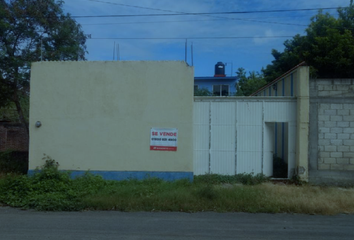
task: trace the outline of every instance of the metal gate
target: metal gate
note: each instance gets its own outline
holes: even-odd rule
[[[295,168],[295,147],[296,125],[296,99],[287,97],[267,98],[252,97],[242,98],[210,98],[196,97],[194,103],[194,174],[197,175],[211,173],[230,175],[241,173],[262,173],[268,176],[272,176],[273,172],[273,154],[281,151],[288,164],[288,178],[292,175]]]

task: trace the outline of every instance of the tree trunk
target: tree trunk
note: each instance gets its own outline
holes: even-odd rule
[[[20,121],[24,127],[26,131],[28,137],[29,135],[29,129],[28,124],[23,114],[22,108],[18,98],[17,93],[13,94],[15,95],[14,102],[16,106],[17,111]]]
[[[20,121],[25,129],[28,137],[29,137],[29,133],[28,124],[24,116],[23,117],[23,113],[20,101],[18,96],[17,89],[14,89],[13,100],[14,104],[15,103],[18,116],[20,120]]]

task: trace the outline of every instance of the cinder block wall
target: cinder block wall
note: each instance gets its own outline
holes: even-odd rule
[[[310,146],[309,150],[310,168],[309,180],[314,183],[349,184],[354,184],[354,84],[354,79],[312,79],[310,82],[310,134],[309,138]]]

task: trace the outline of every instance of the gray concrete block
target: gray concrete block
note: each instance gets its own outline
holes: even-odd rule
[[[350,164],[353,164],[354,166],[354,158],[350,158]]]
[[[331,129],[329,128],[321,127],[317,130],[319,130],[319,133],[329,133]],[[340,129],[342,130],[342,128],[337,128]]]
[[[345,91],[349,91],[350,89],[348,85],[338,85],[334,86],[335,91],[336,90]]]
[[[324,139],[325,137],[324,133],[319,133],[318,135],[318,139]]]
[[[331,104],[331,109],[343,109],[343,104]]]
[[[354,146],[354,140],[343,140],[343,145],[348,146]]]
[[[350,122],[346,122],[345,121],[341,122],[337,122],[337,127],[345,127],[345,128],[350,126]],[[326,124],[325,125],[326,127]]]
[[[340,152],[349,152],[350,150],[350,146],[337,146],[337,150]]]
[[[330,120],[330,116],[328,115],[319,115],[318,118],[319,121],[329,121]],[[335,117],[337,116],[332,116]]]
[[[329,95],[327,96],[333,96],[331,97],[340,96],[343,94],[343,91],[329,91]]]
[[[337,90],[335,86],[334,88],[334,85],[323,85],[323,90],[326,91],[330,91]]]
[[[334,84],[339,85],[351,85],[351,79],[335,79],[334,82]]]
[[[337,146],[325,146],[325,151],[328,152],[336,152],[337,150]]]
[[[337,137],[337,139],[341,139],[346,140],[350,138],[350,134],[338,134]]]
[[[319,110],[327,110],[331,109],[331,105],[329,104],[319,104]]]
[[[325,122],[323,121],[318,121],[318,127],[324,127],[325,126]]]
[[[343,116],[343,120],[346,121],[350,121],[348,122],[354,121],[354,115],[349,115],[351,116]],[[333,117],[335,117],[334,115]]]
[[[351,122],[350,124],[351,125],[349,126],[354,128],[354,122]]]
[[[323,97],[330,96],[330,94],[331,96],[330,91],[318,91],[318,95],[319,97]]]
[[[354,109],[354,104],[343,104],[343,108],[346,109]]]
[[[350,151],[354,151],[354,146],[350,146]]]
[[[317,96],[317,90],[315,89],[311,89],[311,87],[309,93],[311,97]]]
[[[344,170],[350,171],[354,171],[354,165],[344,165]]]
[[[325,151],[325,147],[323,146],[318,146],[317,149],[319,151]]]
[[[337,127],[341,127],[337,125],[339,124],[337,123],[341,123],[339,122],[325,121],[324,123],[324,127],[328,127],[330,128]]]
[[[319,91],[323,91],[324,89],[324,85],[317,85],[317,90]]]
[[[343,140],[339,140],[335,139],[334,140],[330,140],[331,145],[333,145],[338,146],[343,145]],[[323,140],[321,141],[325,141],[327,140]],[[345,140],[348,141],[350,140]]]
[[[343,157],[350,158],[354,158],[354,152],[343,152]]]
[[[318,79],[317,78],[316,83],[318,86],[321,85],[332,85],[332,79]]]
[[[341,152],[331,152],[330,155],[330,157],[335,158],[342,158],[343,157],[343,153]]]
[[[336,163],[336,158],[322,158],[323,163],[331,164],[332,163]]]
[[[343,132],[343,128],[330,128],[330,133],[342,133]]]
[[[349,164],[350,161],[349,158],[337,158],[337,160],[336,160],[338,164]]]
[[[331,121],[335,121],[340,122],[338,121],[343,121],[343,116],[342,116],[336,115],[338,116],[330,116],[330,119]],[[348,120],[344,119],[344,121],[350,121],[352,120]],[[344,116],[347,117],[354,117],[354,116]]]
[[[354,139],[354,134],[350,134],[350,139]]]
[[[333,156],[330,156],[330,152],[319,152],[318,156],[321,158],[328,158]],[[341,155],[340,157],[342,157]]]
[[[330,170],[330,164],[318,164],[318,170]]]
[[[318,140],[318,145],[323,146],[330,145],[330,140],[326,139],[320,139],[322,140]],[[335,140],[337,141],[341,141],[342,143],[342,140]],[[340,144],[338,145],[343,145],[341,144]]]
[[[324,135],[326,136],[323,138],[328,139],[336,139],[337,138],[337,134],[333,133],[325,133]]]
[[[324,115],[332,115],[337,116],[337,110],[333,109],[335,110],[331,109],[333,110],[324,110]]]
[[[330,169],[333,170],[343,170],[344,169],[343,165],[337,164],[331,164],[331,165]]]
[[[349,127],[347,128],[343,128],[343,133],[354,133],[354,127]]]
[[[350,115],[354,115],[354,109],[350,110],[348,111],[350,111]]]
[[[343,110],[339,110],[338,109],[337,114],[342,116],[346,116],[350,115],[350,110],[348,109],[341,109]]]

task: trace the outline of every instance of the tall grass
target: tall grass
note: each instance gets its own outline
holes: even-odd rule
[[[265,194],[264,201],[271,201],[277,205],[277,212],[302,213],[307,214],[321,214],[330,215],[342,213],[354,213],[354,189],[348,189],[329,187],[310,186],[308,185],[303,186],[285,185],[286,186],[279,185],[265,184],[257,188],[264,190]]]
[[[0,178],[0,203],[13,207],[28,208],[49,211],[105,210],[132,211],[174,211],[191,212],[206,211],[229,212],[277,213],[282,212],[290,213],[323,214],[329,215],[343,213],[354,213],[354,191],[350,189],[342,189],[326,187],[321,187],[286,185],[277,185],[265,183],[268,179],[261,175],[244,174],[233,176],[207,175],[196,177],[194,181],[183,180],[168,182],[154,178],[144,180],[108,181],[88,173],[81,177],[74,179],[70,178],[69,173],[58,172],[58,164],[51,160],[47,160],[41,171],[31,176],[6,175]]]

